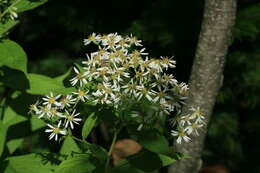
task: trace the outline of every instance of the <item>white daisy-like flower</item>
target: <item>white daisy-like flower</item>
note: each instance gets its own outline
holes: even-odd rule
[[[87,45],[91,43],[91,42],[96,43],[100,42],[101,38],[101,36],[100,35],[96,35],[96,33],[92,33],[88,38],[83,40],[85,46],[86,45]]]
[[[72,110],[74,111],[70,114],[67,110],[65,110],[66,114],[66,119],[65,128],[69,127],[68,126],[69,124],[72,130],[74,127],[73,123],[78,124],[80,124],[78,122],[83,120],[79,118],[76,117],[81,113],[76,113],[75,115],[75,111],[77,110]]]
[[[126,40],[127,41],[131,44],[134,44],[136,46],[142,46],[141,42],[143,41],[139,40],[134,36],[133,37],[131,33],[130,37],[127,37]]]
[[[176,61],[172,60],[172,58],[165,57],[161,57],[162,64],[161,62],[161,64],[167,71],[168,67],[172,68],[176,67],[175,64],[176,66]]]
[[[175,137],[177,137],[177,138],[176,142],[180,144],[182,141],[183,139],[185,142],[189,142],[191,140],[190,137],[187,136],[187,130],[183,129],[179,129],[178,131],[172,130],[171,131],[171,135]]]
[[[108,98],[107,96],[109,95],[105,95],[105,93],[99,90],[97,90],[97,91],[92,93],[93,96],[95,96],[95,99],[93,101],[96,105],[97,103],[106,104],[110,104],[113,102],[109,99]]]
[[[49,136],[49,140],[52,140],[50,139],[55,138],[55,142],[56,141],[58,140],[58,136],[59,134],[62,135],[66,135],[67,133],[66,131],[61,129],[60,126],[61,126],[61,122],[60,120],[57,126],[55,126],[55,127],[49,124],[46,125],[51,129],[46,129],[45,132],[47,133],[51,133]]]
[[[188,136],[189,135],[193,133],[195,133],[195,135],[199,136],[198,129],[204,126],[202,125],[204,124],[199,124],[196,122],[194,122],[194,123],[187,127],[186,128]]]
[[[31,114],[32,113],[39,114],[40,110],[38,107],[40,103],[38,99],[37,102],[35,104],[31,104],[29,107],[29,112],[27,113]]]
[[[73,92],[73,94],[78,95],[78,97],[77,95],[78,99],[83,100],[81,101],[85,102],[85,99],[89,99],[89,96],[87,96],[88,91],[80,89],[79,88],[78,92]]]
[[[38,117],[39,119],[46,115],[46,116],[50,117],[50,110],[51,108],[50,107],[46,105],[46,106],[40,108],[40,109],[37,114],[40,115]]]
[[[127,84],[121,87],[122,88],[125,90],[123,92],[127,94],[132,95],[132,94],[137,97],[137,93],[138,89],[137,91],[137,85],[134,81],[132,78]]]
[[[49,112],[46,114],[50,117],[54,117],[57,116],[63,118],[65,117],[62,113],[57,110],[57,108],[53,107],[51,108],[50,108]]]
[[[50,95],[48,95],[42,99],[44,100],[43,105],[48,105],[46,106],[51,107],[53,105],[60,106],[60,104],[57,100],[59,99],[61,95],[54,96],[52,92],[51,91]]]
[[[167,92],[169,90],[166,88],[162,89],[162,88],[159,84],[158,89],[159,91],[158,92],[154,92],[155,96],[154,101],[155,102],[159,101],[161,103],[165,102],[166,100],[170,100],[173,98],[170,96],[169,95]]]
[[[199,123],[204,123],[204,121],[205,117],[203,112],[201,111],[200,107],[195,108],[193,107],[189,109],[191,110],[189,111],[192,111],[190,118],[193,119],[197,119],[195,120]]]
[[[143,86],[145,85],[139,85],[141,86],[137,86],[137,91],[138,89],[137,96],[138,101],[142,99],[140,98],[146,97],[149,101],[153,102],[154,101],[152,97],[154,96],[155,91],[151,90],[153,89],[149,89],[145,87]]]
[[[86,77],[86,73],[83,73],[79,72],[79,70],[78,69],[74,67],[75,68],[73,68],[75,72],[77,75],[73,78],[70,80],[72,85],[73,86],[77,84],[79,81],[80,85],[80,86],[84,86],[82,85],[87,83]]]
[[[70,107],[73,103],[74,105],[77,99],[75,97],[74,99],[72,95],[68,95],[64,97],[60,100],[60,102],[61,106],[60,104],[61,109],[64,109],[66,107]]]

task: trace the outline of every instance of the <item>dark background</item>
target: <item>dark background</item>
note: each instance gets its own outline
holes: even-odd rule
[[[174,56],[177,62],[177,68],[172,72],[178,80],[188,82],[189,76],[198,38],[203,12],[204,1],[200,0],[191,1],[187,0],[119,0],[107,1],[79,0],[75,1],[49,0],[49,2],[35,10],[20,15],[21,22],[10,36],[13,40],[18,42],[26,51],[29,59],[29,72],[44,74],[53,77],[65,73],[75,62],[79,62],[85,58],[85,53],[93,48],[83,46],[83,39],[93,32],[101,34],[115,32],[122,34],[128,34],[132,33],[142,40],[145,47],[152,57],[167,56]],[[237,21],[234,29],[234,33],[226,63],[224,85],[219,94],[207,138],[203,158],[204,167],[217,170],[226,169],[231,172],[241,172],[259,173],[260,137],[260,115],[256,108],[259,107],[260,67],[260,0],[239,0]]]

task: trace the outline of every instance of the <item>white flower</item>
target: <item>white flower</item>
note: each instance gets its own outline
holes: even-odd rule
[[[38,107],[40,103],[37,99],[37,102],[35,104],[31,104],[29,107],[30,111],[29,109],[29,113],[33,113],[34,111],[35,114],[39,114],[40,111]]]
[[[166,101],[166,99],[172,99],[172,97],[167,94],[168,89],[166,88],[163,89],[163,91],[161,86],[158,86],[159,91],[158,92],[154,92],[155,94],[154,102],[160,101],[158,102],[162,103]]]
[[[76,77],[75,77],[70,80],[72,85],[73,86],[77,84],[79,82],[81,87],[82,86],[84,86],[82,85],[87,83],[86,77],[86,73],[80,73],[77,68],[73,67],[75,68],[73,68],[76,74],[77,74]]]
[[[70,104],[75,104],[76,100],[76,98],[72,98],[72,95],[68,95],[64,97],[63,97],[60,102],[61,105],[61,109],[64,109],[65,107],[69,107],[72,105]]]
[[[55,127],[49,124],[46,125],[51,129],[46,129],[45,132],[47,133],[51,133],[49,136],[49,140],[52,140],[50,139],[55,138],[55,141],[59,140],[58,139],[58,134],[62,135],[66,135],[67,134],[65,130],[63,130],[60,128],[61,122],[60,120],[58,124],[56,127]]]
[[[74,92],[72,93],[78,95],[78,99],[83,100],[81,101],[85,102],[85,99],[89,99],[89,97],[87,95],[88,91],[83,90],[79,89],[78,92]]]
[[[167,70],[169,66],[171,68],[177,67],[175,66],[176,62],[177,61],[172,60],[171,58],[165,57],[161,57],[161,59],[162,63],[161,63],[163,67]]]
[[[73,123],[78,124],[79,124],[78,121],[82,121],[82,119],[78,118],[76,118],[80,113],[75,114],[75,110],[72,110],[74,111],[70,114],[66,109],[65,111],[67,115],[66,116],[66,120],[65,127],[67,128],[69,124],[72,130],[74,127]]]
[[[10,17],[13,21],[14,20],[17,18],[18,18],[17,12],[17,8],[16,7],[12,7],[9,9]]]
[[[195,135],[199,136],[198,129],[204,126],[202,125],[204,124],[199,124],[196,122],[190,125],[191,126],[186,127],[187,133],[189,136],[191,133],[195,133]]]
[[[39,114],[39,118],[38,116],[39,119],[43,117],[44,115],[48,115],[46,116],[50,117],[50,107],[46,106],[42,107],[41,108],[38,112],[37,114]]]
[[[92,93],[93,96],[95,96],[95,100],[93,102],[97,104],[97,103],[106,104],[110,104],[113,102],[109,99],[108,98],[107,96],[109,96],[104,94],[106,93],[104,93],[99,90],[97,90],[97,91]]]
[[[46,102],[43,102],[43,105],[48,105],[46,106],[51,107],[53,105],[60,106],[60,103],[56,100],[59,99],[61,95],[54,96],[52,92],[51,92],[49,96],[48,95],[42,99]]]
[[[192,111],[190,119],[191,118],[192,119],[196,119],[196,121],[200,123],[204,123],[205,116],[204,115],[200,108],[200,107],[195,108],[193,107],[189,109],[191,110],[189,111]]]
[[[137,86],[137,88],[139,91],[137,93],[138,101],[141,100],[142,97],[146,97],[149,101],[153,102],[153,98],[151,97],[153,97],[155,92],[154,91],[150,89],[150,90],[142,85],[141,86]]]
[[[132,94],[137,97],[137,85],[133,80],[132,78],[127,84],[121,87],[122,88],[125,90],[123,92],[127,94],[132,95]]]
[[[66,116],[62,115],[62,113],[58,111],[57,112],[57,108],[53,108],[55,107],[51,108],[47,114],[49,117],[53,117],[57,116],[63,118]]]
[[[88,38],[83,40],[85,46],[86,45],[87,45],[91,43],[91,42],[96,43],[100,42],[101,36],[99,35],[94,34],[96,33],[92,33]]]
[[[187,135],[186,130],[182,129],[177,130],[179,131],[171,130],[171,135],[175,137],[177,137],[177,141],[176,139],[177,143],[179,143],[179,145],[182,141],[183,139],[185,142],[189,142],[191,140]]]
[[[134,36],[133,37],[131,33],[130,37],[128,37],[127,36],[126,41],[130,42],[130,44],[134,44],[136,46],[142,46],[141,42],[143,41],[139,40]]]

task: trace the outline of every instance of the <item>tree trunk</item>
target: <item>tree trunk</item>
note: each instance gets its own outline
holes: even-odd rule
[[[197,48],[189,83],[190,91],[189,97],[183,109],[183,115],[186,115],[190,106],[198,107],[199,106],[205,115],[205,125],[200,132],[200,136],[192,137],[192,141],[189,143],[182,142],[182,144],[177,144],[175,141],[174,145],[179,152],[189,155],[191,158],[177,162],[170,166],[168,173],[194,173],[198,172],[202,164],[201,157],[205,137],[207,130],[207,125],[209,122],[219,89],[221,88],[223,79],[223,72],[225,59],[231,39],[232,28],[235,22],[236,8],[237,3],[236,0],[205,0],[205,4],[203,20]]]

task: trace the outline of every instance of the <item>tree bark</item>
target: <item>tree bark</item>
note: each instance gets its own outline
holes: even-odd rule
[[[168,173],[194,173],[198,172],[202,164],[201,157],[204,141],[207,131],[207,126],[211,116],[218,92],[222,85],[224,64],[229,45],[231,41],[231,35],[236,16],[236,12],[237,0],[205,0],[204,14],[198,43],[189,83],[190,91],[189,97],[183,109],[183,115],[187,115],[190,106],[198,107],[199,106],[205,115],[205,125],[200,132],[200,136],[192,137],[192,141],[188,143],[181,142],[181,144],[173,143],[177,151],[188,155],[192,158],[182,160],[175,163],[169,167]]]

